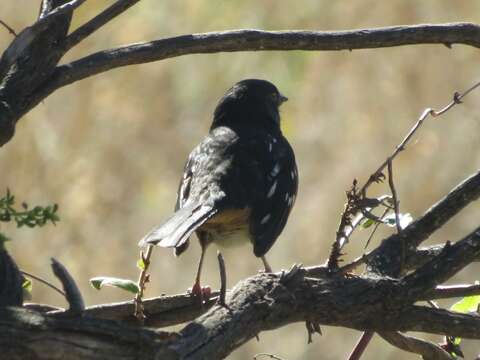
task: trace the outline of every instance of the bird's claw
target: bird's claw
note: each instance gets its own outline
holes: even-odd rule
[[[191,288],[186,291],[191,294],[194,297],[198,298],[202,304],[210,300],[211,294],[212,291],[210,286],[206,286],[202,287],[200,284],[196,283]]]

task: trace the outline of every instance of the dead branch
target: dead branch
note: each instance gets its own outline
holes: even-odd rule
[[[0,311],[0,350],[9,354],[35,354],[34,359],[46,359],[45,344],[54,351],[68,351],[70,359],[91,358],[109,359],[118,356],[122,359],[129,359],[140,355],[145,359],[164,358],[201,359],[222,359],[236,348],[262,331],[271,330],[290,323],[312,319],[320,324],[342,326],[379,332],[412,330],[472,338],[480,338],[480,316],[461,314],[443,310],[411,305],[412,298],[400,295],[409,292],[410,281],[382,278],[331,276],[319,279],[307,278],[305,270],[296,268],[292,274],[260,274],[240,282],[226,297],[228,308],[216,305],[177,333],[155,332],[143,327],[132,327],[105,320],[95,319],[85,316],[78,318],[59,318],[18,308],[6,308]],[[453,247],[480,253],[480,237],[458,241]],[[451,263],[447,264],[451,272],[459,268],[455,264],[462,261],[463,252],[454,251]],[[419,296],[429,291],[430,284],[415,284]],[[430,269],[424,268],[417,271],[419,277],[423,277]],[[11,339],[22,339],[21,343]]]
[[[56,0],[44,2],[37,22],[22,31],[4,52],[0,61],[0,76],[4,81],[0,90],[0,146],[9,141],[13,136],[16,123],[22,116],[59,88],[91,76],[116,68],[128,65],[146,63],[191,54],[205,54],[223,52],[280,50],[329,51],[378,48],[418,44],[462,44],[480,48],[480,26],[470,23],[428,24],[342,31],[305,31],[301,30],[289,31],[237,30],[185,35],[115,48],[94,53],[68,64],[58,66],[58,62],[66,52],[137,2],[133,0],[120,0],[69,35],[67,33],[72,13],[85,0]],[[9,74],[9,81],[5,81],[5,75]],[[32,65],[37,65],[33,72]]]

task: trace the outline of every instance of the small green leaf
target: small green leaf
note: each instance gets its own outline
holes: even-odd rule
[[[475,295],[471,296],[465,297],[451,306],[450,310],[462,313],[466,313],[477,312],[479,308],[480,304],[480,295]],[[458,337],[453,337],[453,344],[458,346],[461,342],[462,338]],[[478,285],[480,281],[475,281],[475,284]]]
[[[26,279],[25,277],[23,284],[22,282],[23,299],[26,300],[32,300],[32,283],[30,279]]]
[[[22,288],[27,291],[30,292],[32,291],[32,281],[29,279],[24,279],[24,282],[22,284]]]
[[[450,309],[453,311],[459,312],[463,313],[476,312],[480,303],[480,295],[474,295],[476,296],[471,296],[465,297],[461,300],[454,304]]]
[[[137,283],[131,280],[127,279],[122,279],[110,277],[96,277],[91,279],[90,278],[90,283],[95,289],[100,290],[103,286],[107,286],[116,287],[130,292],[135,294],[139,292],[139,289]]]
[[[143,260],[144,259],[138,259],[136,264],[139,269],[141,270],[145,270],[145,264]]]
[[[370,219],[367,218],[366,220],[362,222],[361,227],[364,229],[366,229],[372,226],[375,222],[374,220]]]

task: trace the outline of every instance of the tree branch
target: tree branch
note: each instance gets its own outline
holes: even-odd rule
[[[463,285],[443,286],[438,286],[432,291],[426,294],[424,300],[439,299],[455,298],[460,297],[465,297],[475,295],[480,295],[480,284],[469,285],[471,284],[466,285],[462,284]]]
[[[117,0],[116,2],[106,9],[89,21],[77,29],[67,36],[63,44],[64,51],[67,51],[79,43],[84,39],[93,33],[100,28],[135,4],[141,0]]]
[[[377,48],[419,44],[463,44],[480,48],[480,26],[472,23],[449,23],[445,24],[433,24],[398,26],[370,29],[363,29],[343,31],[306,31],[302,30],[282,31],[267,31],[246,29],[186,35],[169,38],[143,43],[133,44],[98,52],[58,68],[56,83],[57,88],[96,74],[122,66],[151,62],[191,54],[205,54],[223,52],[254,51],[281,50],[330,51]]]
[[[370,271],[385,275],[393,274],[397,272],[401,263],[401,247],[404,241],[406,248],[406,259],[415,255],[416,248],[432,234],[468,205],[480,197],[480,170],[466,179],[449,192],[446,196],[428,210],[419,218],[404,229],[398,234],[394,234],[382,241],[381,245],[371,252],[366,260]]]
[[[203,54],[223,52],[281,50],[295,50],[316,51],[365,49],[420,44],[463,44],[480,48],[480,26],[472,23],[446,23],[387,27],[383,28],[342,31],[281,31],[237,30],[178,36],[149,42],[129,45],[95,53],[68,64],[56,67],[54,72],[45,72],[48,76],[40,86],[26,86],[29,92],[17,93],[14,101],[0,92],[0,109],[4,112],[0,118],[0,146],[9,141],[13,135],[16,122],[26,113],[57,89],[88,77],[119,67],[156,61],[191,54]],[[133,0],[115,4],[70,35],[66,43],[64,37],[55,42],[57,48],[50,52],[63,56],[66,50],[75,45],[133,4]],[[40,30],[50,27],[52,21],[60,15],[69,14],[76,7],[82,4],[84,0],[75,0],[67,3],[49,13],[42,10],[42,14],[46,13],[33,27]],[[23,54],[32,46],[31,31],[19,35],[4,53],[2,59],[17,59],[19,54]],[[0,77],[4,77],[14,62],[10,61],[2,66],[0,61]],[[14,93],[13,89],[5,87],[6,94]],[[22,71],[21,76],[28,80],[28,76]]]
[[[422,356],[424,360],[450,360],[455,359],[446,352],[446,351],[436,344],[431,342],[414,337],[405,335],[398,332],[383,332],[378,334],[385,340],[391,344],[405,351],[414,353],[418,354]]]
[[[404,296],[414,301],[418,299],[428,290],[431,291],[438,285],[452,277],[469,264],[480,255],[480,226],[464,238],[452,245],[447,244],[439,255],[412,273],[407,275],[401,280],[408,292],[409,293]]]
[[[306,278],[304,269],[297,269],[291,274],[260,274],[240,282],[226,297],[227,307],[217,305],[188,325],[178,333],[152,331],[147,328],[126,326],[116,322],[91,318],[87,316],[79,318],[59,318],[18,308],[0,309],[0,350],[2,354],[17,355],[33,354],[32,359],[52,358],[54,352],[68,351],[70,359],[88,358],[95,359],[131,359],[135,358],[150,359],[169,359],[173,358],[196,359],[220,359],[226,357],[230,352],[262,331],[275,329],[290,323],[314,319],[320,324],[350,327],[356,329],[380,332],[391,331],[418,331],[480,339],[480,316],[461,314],[439,309],[407,305],[403,297],[394,295],[405,290],[405,283],[394,279],[334,276],[318,279]]]

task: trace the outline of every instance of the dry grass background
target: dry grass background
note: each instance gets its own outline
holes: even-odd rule
[[[216,101],[231,84],[243,78],[256,77],[272,80],[291,100],[281,108],[285,132],[296,152],[300,173],[300,194],[286,229],[268,256],[274,269],[289,268],[292,263],[317,264],[326,259],[344,201],[344,193],[354,177],[364,180],[401,139],[425,107],[447,104],[455,90],[465,89],[479,79],[480,50],[457,45],[450,49],[443,46],[416,46],[347,52],[258,52],[188,56],[145,65],[126,67],[75,83],[53,94],[20,121],[15,138],[0,151],[0,191],[8,187],[22,199],[32,203],[59,203],[61,223],[34,231],[3,226],[2,230],[14,239],[8,247],[22,268],[54,281],[49,268],[49,256],[64,262],[78,281],[88,304],[127,299],[127,294],[115,289],[95,290],[88,285],[88,279],[102,274],[136,279],[137,240],[171,213],[178,181],[187,152],[205,136]],[[144,0],[76,48],[63,62],[103,49],[126,43],[144,41],[179,34],[239,28],[334,30],[417,23],[463,21],[480,22],[480,1],[425,0],[357,1],[308,0],[299,2],[194,0],[174,1]],[[428,121],[407,151],[394,163],[401,209],[418,216],[463,178],[480,168],[479,91],[443,117]],[[271,352],[285,359],[343,359],[361,333],[324,326],[323,335],[307,346],[305,328],[300,324],[265,333],[233,353],[229,359],[251,359],[256,352]],[[177,260],[169,251],[160,249],[154,252],[151,282],[147,296],[183,292],[192,282],[199,251],[196,241],[189,251]],[[2,0],[0,18],[18,31],[35,19],[39,1]],[[260,265],[247,247],[225,252],[229,285],[256,272]],[[433,237],[432,242],[455,240],[478,225],[480,208],[477,202]],[[367,351],[364,359],[407,359],[416,357],[396,350],[377,337]],[[96,0],[83,5],[74,20],[74,27],[92,16],[112,1]],[[203,280],[215,287],[219,284],[214,247],[209,250]],[[64,300],[40,284],[35,284],[34,300],[62,305]],[[350,258],[361,253],[367,233],[360,233],[346,250]],[[479,279],[477,264],[457,276],[456,282]],[[480,351],[480,342],[469,341],[464,348],[469,359]],[[5,49],[12,36],[0,28],[0,48]]]

